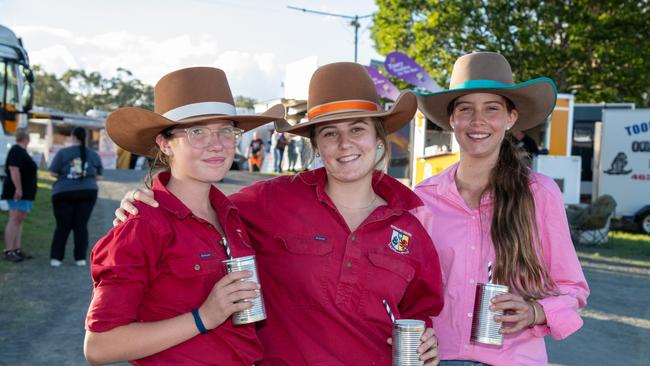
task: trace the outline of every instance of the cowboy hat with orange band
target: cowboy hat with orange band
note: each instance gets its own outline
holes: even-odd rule
[[[386,111],[382,108],[379,95],[370,76],[362,65],[349,62],[340,62],[322,66],[314,72],[309,85],[308,102],[306,120],[292,125],[283,119],[275,122],[276,129],[280,132],[288,132],[306,137],[310,137],[311,130],[318,124],[361,118],[372,117],[380,118],[383,122],[387,133],[389,134],[398,130],[409,122],[413,117],[416,111],[417,103],[415,95],[411,91],[406,91],[401,94],[390,109]]]
[[[225,73],[220,69],[209,67],[193,67],[174,71],[162,77],[154,88],[154,111],[134,107],[120,108],[109,115],[106,122],[106,129],[109,136],[117,145],[126,150],[139,155],[153,156],[156,136],[162,131],[171,127],[218,120],[232,121],[237,127],[247,131],[267,123],[278,120],[284,120],[285,111],[283,106],[279,104],[258,115],[237,115],[234,100]]]

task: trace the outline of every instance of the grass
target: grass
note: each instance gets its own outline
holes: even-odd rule
[[[622,260],[622,263],[635,264],[639,265],[650,266],[650,235],[644,234],[632,233],[620,231],[613,231],[609,233],[609,243],[601,247],[585,246],[578,246],[577,249],[579,252],[606,258],[617,259]]]
[[[51,241],[55,226],[55,222],[51,202],[51,192],[53,180],[47,172],[43,171],[39,171],[38,191],[34,202],[33,209],[27,216],[23,224],[22,247],[27,253],[39,258],[49,258]],[[21,267],[21,263],[12,263],[4,260],[0,260],[0,274],[9,272],[20,271]],[[0,231],[4,250],[4,234],[5,228],[8,218],[8,212],[0,212]]]

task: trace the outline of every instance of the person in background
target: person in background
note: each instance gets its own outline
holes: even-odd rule
[[[287,147],[288,165],[288,171],[295,172],[295,166],[297,162],[298,153],[297,146],[297,141],[300,141],[300,137],[291,135],[289,139]]]
[[[262,166],[264,157],[264,144],[263,140],[259,136],[259,134],[256,130],[253,134],[253,138],[248,146],[246,155],[248,160],[248,168],[249,172],[257,172],[261,171]]]
[[[589,289],[571,240],[561,192],[552,178],[531,171],[516,150],[509,136],[512,129],[526,130],[545,121],[555,105],[556,91],[554,83],[549,78],[538,78],[514,85],[510,65],[500,53],[478,52],[460,57],[454,65],[449,89],[442,91],[418,96],[419,108],[427,118],[442,128],[453,132],[460,147],[460,161],[437,175],[422,181],[414,190],[425,205],[415,213],[430,234],[438,250],[445,280],[444,287],[445,306],[441,314],[433,319],[443,365],[544,365],[548,363],[544,337],[549,334],[555,339],[565,339],[583,325],[579,312],[585,306]],[[489,310],[505,312],[494,320],[503,323],[500,333],[504,335],[503,346],[496,347],[470,342],[477,283],[490,282],[509,286],[509,293],[494,297]]]
[[[52,188],[52,203],[56,224],[51,245],[50,264],[53,268],[61,266],[65,253],[66,244],[70,231],[74,231],[74,257],[76,266],[85,266],[89,239],[87,224],[98,196],[98,186],[96,181],[102,179],[103,167],[98,153],[86,146],[87,131],[81,127],[74,127],[71,132],[72,146],[64,148],[57,152],[49,167],[50,173],[57,179]]]
[[[21,244],[23,223],[28,213],[32,210],[37,188],[37,166],[26,149],[30,141],[28,130],[24,129],[18,129],[15,136],[16,144],[12,146],[8,153],[5,165],[5,171],[6,177],[3,184],[2,199],[7,200],[9,207],[9,215],[4,236],[5,242],[4,259],[13,262],[19,262],[33,257],[22,250]]]
[[[277,173],[283,173],[282,165],[284,156],[284,152],[287,145],[288,141],[284,133],[279,132],[275,135],[274,154],[274,171]]]

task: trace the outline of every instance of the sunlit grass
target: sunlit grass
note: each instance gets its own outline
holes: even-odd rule
[[[650,235],[617,231],[609,232],[609,243],[603,246],[577,246],[577,250],[580,252],[607,258],[620,259],[622,263],[628,264],[650,266]]]

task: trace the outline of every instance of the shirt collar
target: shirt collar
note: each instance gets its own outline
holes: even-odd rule
[[[384,173],[376,169],[373,174],[372,183],[373,189],[377,195],[384,199],[393,210],[409,210],[423,205],[422,201],[410,189],[400,182]],[[323,167],[311,171],[300,173],[298,176],[305,184],[315,186],[317,197],[322,201],[331,201],[324,191],[324,187],[327,180],[327,174],[325,168]]]
[[[455,179],[459,165],[459,163],[455,163],[435,176],[431,177],[419,184],[420,187],[432,187],[438,195],[449,197],[459,202],[464,206],[467,206],[458,190]],[[481,206],[492,204],[493,198],[493,194],[490,192],[486,192],[481,199]]]
[[[176,216],[180,219],[183,219],[192,214],[191,210],[179,199],[166,188],[167,185],[171,176],[170,172],[160,172],[157,175],[153,183],[152,189],[155,195],[155,199],[159,202],[160,206]],[[221,192],[216,187],[212,186],[210,190],[209,197],[211,203],[217,214],[220,223],[224,223],[225,216],[230,209],[236,209],[229,199]]]

